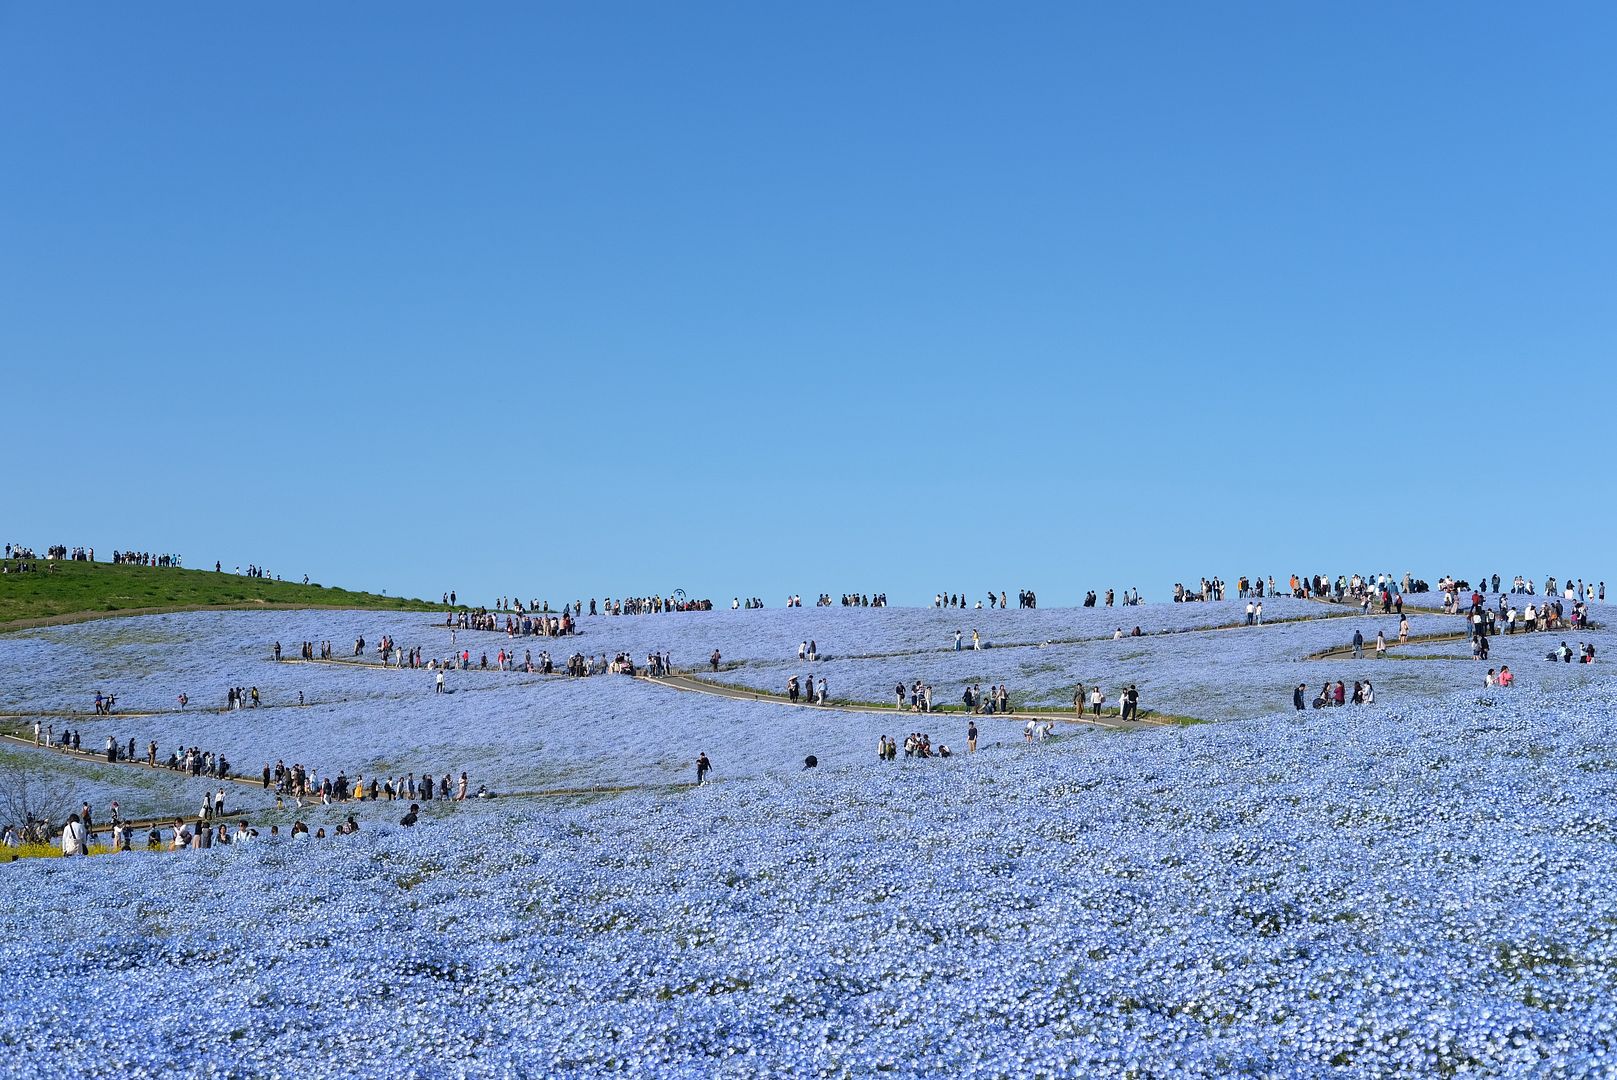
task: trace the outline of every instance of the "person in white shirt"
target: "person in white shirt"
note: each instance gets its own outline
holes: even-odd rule
[[[79,856],[88,854],[88,833],[78,814],[71,814],[63,830],[61,837],[62,852],[64,856]]]

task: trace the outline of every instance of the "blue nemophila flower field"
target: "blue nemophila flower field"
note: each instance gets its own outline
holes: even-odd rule
[[[1087,623],[1046,610],[1020,628],[1074,644],[985,650],[964,660],[1040,693],[1091,664],[1125,677],[1113,645],[1142,651],[1135,680],[1161,694],[1221,701],[1235,720],[1117,735],[1065,729],[1036,746],[984,720],[986,750],[945,760],[874,762],[874,737],[961,720],[822,712],[690,695],[620,678],[542,680],[516,674],[456,673],[457,693],[436,699],[424,674],[268,663],[265,642],[393,634],[408,645],[418,616],[287,612],[127,620],[0,639],[10,709],[41,696],[70,706],[93,680],[117,681],[125,700],[244,682],[278,703],[298,687],[323,704],[148,719],[281,757],[289,744],[322,761],[483,770],[505,789],[575,777],[639,788],[610,798],[507,798],[430,808],[415,829],[399,827],[397,803],[307,812],[328,825],[356,810],[360,834],[176,854],[37,860],[0,867],[0,918],[12,1002],[1,1034],[7,1071],[42,1076],[325,1076],[407,1071],[471,1075],[1003,1076],[1590,1075],[1606,1070],[1617,986],[1614,687],[1603,666],[1548,665],[1549,635],[1494,641],[1523,678],[1516,691],[1484,693],[1472,660],[1302,661],[1303,654],[1346,642],[1357,620],[1090,642]],[[810,613],[867,653],[948,676],[932,613],[832,612]],[[764,670],[799,631],[791,612],[710,612],[682,645],[677,615],[664,618],[676,657],[717,647]],[[1293,714],[1273,690],[1364,668],[1385,688],[1378,706]],[[629,618],[594,622],[574,646],[592,652],[654,647]],[[1240,714],[1219,687],[1245,676],[1263,689]],[[718,782],[688,787],[697,750],[716,759]],[[881,657],[816,664],[850,681]],[[757,617],[730,647],[719,617]],[[135,720],[76,720],[96,732]]]

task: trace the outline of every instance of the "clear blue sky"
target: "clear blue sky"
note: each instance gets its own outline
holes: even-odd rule
[[[1610,562],[1617,129],[1611,5],[1322,5],[25,4],[0,1],[0,337],[8,453],[0,526],[5,539],[161,550],[395,593],[566,598],[672,591],[715,596],[887,590],[895,602],[927,602],[936,589],[1037,588],[1046,604],[1072,602],[1087,588],[1139,586],[1150,600],[1195,575],[1367,569],[1612,577]]]

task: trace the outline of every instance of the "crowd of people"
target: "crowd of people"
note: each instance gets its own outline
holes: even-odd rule
[[[1192,589],[1181,583],[1175,583],[1172,591],[1173,603],[1221,601],[1225,598],[1225,585],[1221,578],[1215,577],[1210,579],[1205,577],[1200,580],[1198,588]]]
[[[1106,715],[1107,697],[1099,684],[1087,686],[1080,682],[1075,687],[1071,700],[1075,712],[1081,717],[1086,712],[1095,717]],[[1136,685],[1131,683],[1120,687],[1117,699],[1117,714],[1121,719],[1131,721],[1138,720],[1139,691]]]
[[[162,767],[196,777],[232,778],[229,761],[222,752],[205,751],[195,747],[178,747],[160,764],[158,743],[153,739],[145,748],[145,763],[150,767]],[[80,730],[66,728],[59,734],[54,731],[54,725],[46,725],[37,718],[33,725],[33,744],[63,751],[94,755],[95,751],[84,751]],[[101,753],[107,763],[135,762],[140,760],[136,739],[132,737],[125,743],[120,737],[109,735]]]
[[[916,678],[908,688],[901,682],[895,685],[895,709],[903,711],[907,699],[909,711],[925,713],[931,712],[932,687]]]
[[[1144,603],[1137,588],[1132,590],[1124,590],[1121,600],[1122,606],[1138,606]],[[1094,608],[1098,606],[1102,606],[1102,602],[1094,590],[1087,592],[1081,604],[1085,608]],[[1103,606],[1108,608],[1113,607],[1117,600],[1113,589],[1107,589],[1104,595]]]
[[[804,675],[801,680],[796,674],[788,678],[786,685],[786,694],[791,702],[824,705],[828,703],[828,684],[823,675],[817,682],[812,675]]]
[[[978,600],[973,603],[965,593],[940,593],[935,594],[933,602],[934,608],[965,609],[970,606],[977,610],[985,609],[984,600]],[[997,594],[990,589],[985,595],[987,609],[1006,609],[1008,605],[1008,596],[1003,590]],[[1033,608],[1037,607],[1036,596],[1032,590],[1019,590],[1019,608]],[[883,601],[885,606],[885,595]]]
[[[145,830],[145,850],[152,852],[198,850],[237,845],[280,842],[283,837],[278,824],[271,824],[265,833],[251,826],[244,817],[234,824],[211,815],[200,815],[194,820],[177,817],[167,826],[156,824],[145,826],[121,822],[112,824],[106,851],[112,853],[133,851],[136,833]],[[63,856],[82,856],[91,854],[92,842],[89,827],[74,813],[60,835]],[[306,821],[296,820],[283,838],[291,840],[324,839],[328,834],[322,825],[312,833]],[[356,816],[350,815],[332,830],[332,835],[351,835],[361,830]],[[0,847],[15,848],[15,833],[7,826],[7,831],[0,835]],[[413,825],[415,807],[401,824]]]
[[[601,599],[599,613],[612,616],[699,611],[711,611],[715,607],[710,599],[693,600],[680,597],[663,597],[659,595],[650,597],[621,598],[615,601],[609,598]],[[592,598],[589,603],[591,615],[597,614],[597,601]]]
[[[112,555],[113,564],[180,568],[183,564],[180,555],[169,553],[159,554],[147,552],[119,551],[115,550]],[[86,561],[94,561],[94,549],[90,547]]]
[[[1375,690],[1370,680],[1354,681],[1351,693],[1347,690],[1345,682],[1338,679],[1334,684],[1326,680],[1319,693],[1312,698],[1312,709],[1342,706],[1346,704],[1359,705],[1369,705],[1375,703]],[[1293,703],[1295,711],[1306,711],[1307,683],[1299,683],[1293,690]]]
[[[902,745],[903,755],[906,759],[917,758],[948,758],[954,755],[946,744],[940,742],[934,749],[929,733],[913,732],[907,735]],[[879,737],[878,746],[878,760],[884,762],[896,761],[900,747],[892,737],[884,735]],[[975,749],[975,725],[972,725],[969,740],[970,749]]]
[[[273,767],[266,763],[261,774],[262,788],[275,794],[277,809],[282,809],[286,800],[291,798],[299,809],[306,805],[355,802],[432,801],[464,801],[468,798],[490,798],[487,788],[480,786],[476,793],[471,793],[468,773],[462,770],[457,781],[448,770],[437,779],[429,772],[424,772],[419,779],[413,772],[401,776],[371,777],[368,781],[361,773],[351,778],[341,769],[335,777],[297,763],[287,766],[283,760],[277,760]]]
[[[288,799],[300,807],[317,804],[411,801],[410,809],[399,824],[409,827],[417,823],[421,802],[493,798],[485,785],[472,792],[468,774],[462,771],[457,779],[447,771],[438,779],[429,773],[367,779],[362,775],[322,775],[316,770],[279,761],[262,769],[262,788],[275,794],[275,809],[282,812]],[[213,792],[205,793],[194,821],[176,817],[166,840],[159,825],[150,826],[146,845],[149,850],[175,850],[257,840],[261,835],[242,818],[233,832],[229,829],[226,789],[222,784]],[[174,750],[163,767],[195,777],[205,776],[236,780],[224,755],[189,747]],[[95,826],[93,810],[86,801],[66,822],[59,837],[63,855],[89,855]],[[137,826],[123,820],[118,802],[111,803],[109,851],[131,851]],[[15,849],[20,842],[42,842],[48,836],[43,822],[29,822],[21,828],[8,824],[0,832],[0,847]],[[110,736],[106,753],[108,761],[134,760],[136,742],[131,738],[127,748]],[[358,831],[357,819],[352,814],[334,830],[338,835]],[[307,824],[296,820],[288,833],[294,839],[310,835]],[[147,747],[147,764],[158,768],[156,741]],[[76,731],[62,740],[63,749],[79,749]],[[269,839],[279,839],[279,826],[271,825]],[[313,835],[324,837],[323,828]]]
[[[1560,645],[1546,655],[1546,661],[1571,663],[1575,654],[1579,663],[1592,664],[1595,658],[1595,646],[1591,643],[1581,643],[1576,651],[1563,640]]]
[[[445,618],[444,627],[454,629],[469,629],[504,633],[509,637],[543,636],[548,637],[568,636],[577,633],[577,624],[573,615],[565,611],[559,614],[533,614],[525,612],[502,616],[485,610],[453,612]]]
[[[163,567],[181,567],[181,560],[178,554],[124,551],[114,550],[111,559],[112,564]],[[95,562],[95,548],[88,546],[72,546],[57,544],[47,546],[42,560],[48,562],[66,561],[79,562]],[[28,545],[6,543],[4,549],[4,557],[8,560],[15,559],[25,564],[40,561],[41,557]],[[6,572],[18,572],[23,569],[33,569],[26,565],[15,570],[6,567]]]
[[[997,688],[990,684],[988,691],[984,692],[980,684],[973,684],[964,688],[962,694],[962,703],[969,713],[985,715],[1009,715],[1013,712],[1006,684],[1001,683]]]
[[[1407,572],[1399,578],[1390,573],[1364,574],[1317,575],[1301,578],[1294,574],[1290,578],[1291,594],[1297,598],[1314,598],[1346,603],[1380,602],[1385,610],[1404,596],[1438,592],[1445,594],[1446,602],[1466,593],[1504,595],[1542,595],[1547,598],[1586,602],[1605,599],[1604,582],[1588,582],[1571,576],[1559,582],[1553,575],[1545,578],[1541,594],[1535,582],[1520,574],[1506,582],[1498,573],[1479,576],[1475,583],[1444,574],[1434,585]],[[1274,579],[1268,581],[1268,592],[1274,593]],[[1263,580],[1255,578],[1255,587],[1261,588]]]

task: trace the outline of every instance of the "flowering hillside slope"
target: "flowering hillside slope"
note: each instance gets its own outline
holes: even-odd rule
[[[1617,690],[1600,678],[1573,693],[1455,694],[1410,706],[1321,713],[1004,748],[967,758],[817,770],[567,806],[509,800],[448,809],[408,831],[372,812],[358,836],[171,855],[130,855],[16,864],[0,875],[0,926],[12,991],[6,1068],[36,1076],[217,1074],[317,1077],[394,1071],[405,1061],[463,1075],[1305,1075],[1592,1074],[1607,1056],[1617,990],[1617,856],[1609,816],[1617,769],[1609,727]]]

